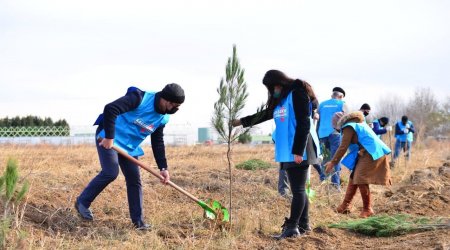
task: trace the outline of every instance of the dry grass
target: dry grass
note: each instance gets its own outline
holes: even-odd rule
[[[367,238],[341,233],[320,226],[347,216],[334,213],[333,209],[341,201],[343,193],[327,194],[325,184],[319,184],[317,173],[313,170],[312,178],[313,188],[317,193],[317,197],[310,207],[310,217],[313,225],[319,228],[311,235],[300,239],[277,242],[271,239],[271,235],[279,232],[283,219],[289,212],[289,201],[278,196],[276,189],[278,176],[277,164],[272,162],[273,150],[272,145],[260,146],[234,146],[234,163],[256,158],[273,163],[274,169],[252,171],[234,170],[233,227],[229,230],[219,229],[203,218],[202,209],[185,197],[169,187],[160,184],[158,180],[146,172],[141,171],[144,193],[144,210],[145,218],[154,225],[154,230],[146,233],[137,232],[131,228],[131,223],[129,218],[125,183],[122,175],[105,189],[92,205],[95,218],[95,222],[85,222],[78,218],[73,208],[75,198],[100,169],[97,154],[94,146],[52,146],[48,145],[32,146],[2,145],[0,149],[0,170],[6,166],[7,158],[11,156],[18,159],[20,174],[32,182],[22,228],[26,233],[22,247],[36,249],[231,249],[273,249],[300,246],[307,249],[334,248],[346,247],[346,239],[350,246],[357,241],[365,242]],[[168,147],[166,151],[173,181],[201,199],[212,198],[220,201],[223,205],[228,207],[228,187],[226,155],[226,147],[218,146],[192,146],[190,147]],[[392,188],[393,192],[405,182],[416,169],[441,166],[449,155],[449,143],[429,142],[426,147],[414,149],[412,159],[407,165],[402,162],[393,172],[393,180],[396,185]],[[385,187],[373,187],[375,208],[383,206]],[[150,147],[145,147],[147,154],[140,160],[154,165]],[[355,199],[355,207],[362,206],[358,195]],[[10,248],[16,247],[17,242],[10,242]],[[442,216],[449,216],[448,211],[442,211]],[[348,174],[344,172],[343,177],[347,178]],[[357,213],[350,215],[356,217]]]

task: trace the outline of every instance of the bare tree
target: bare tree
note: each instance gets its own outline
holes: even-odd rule
[[[380,117],[384,116],[389,117],[389,118],[392,122],[390,123],[394,123],[401,118],[401,116],[405,114],[406,108],[404,100],[399,96],[394,94],[388,94],[383,96],[379,99],[379,100],[377,104],[377,111],[378,109],[377,116]]]
[[[419,143],[427,131],[429,131],[436,125],[432,118],[434,114],[438,113],[439,109],[438,102],[434,94],[429,87],[427,88],[420,88],[416,89],[413,97],[409,101],[406,110],[406,114],[411,121],[415,124],[416,132],[416,139]]]

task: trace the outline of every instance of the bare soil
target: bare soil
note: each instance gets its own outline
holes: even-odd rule
[[[272,236],[278,233],[285,216],[289,215],[289,200],[278,195],[276,190],[278,177],[277,164],[272,162],[273,150],[272,146],[236,146],[233,153],[235,163],[255,158],[273,163],[274,167],[267,170],[233,170],[232,225],[224,225],[206,220],[203,216],[202,209],[183,195],[160,183],[147,173],[141,172],[144,195],[144,211],[147,221],[153,223],[153,231],[145,233],[134,231],[129,220],[125,181],[122,175],[105,189],[92,205],[95,217],[94,222],[83,221],[76,213],[73,204],[76,197],[100,169],[95,149],[89,146],[57,147],[43,146],[24,147],[0,146],[0,162],[6,162],[7,158],[12,156],[18,159],[21,176],[31,181],[32,186],[20,222],[20,230],[26,232],[26,237],[19,240],[13,235],[8,242],[8,248],[77,249],[367,249],[450,249],[450,230],[438,230],[412,233],[394,237],[370,237],[344,230],[328,228],[329,223],[357,218],[362,205],[359,193],[355,198],[352,213],[346,216],[333,212],[345,193],[328,192],[327,183],[319,183],[317,175],[312,169],[312,185],[317,194],[310,207],[310,217],[313,230],[305,236],[279,241],[274,240]],[[378,214],[396,214],[400,213],[446,219],[450,218],[450,163],[447,144],[434,144],[426,148],[416,149],[410,162],[402,162],[392,172],[394,185],[390,187],[371,186],[374,210]],[[228,195],[229,185],[225,148],[220,146],[197,146],[193,147],[168,147],[167,156],[171,169],[172,181],[202,199],[211,198],[221,201],[224,206],[229,207]],[[150,148],[146,148],[147,155],[141,160],[154,165]],[[345,181],[349,173],[344,171],[341,178]],[[345,182],[342,187],[345,191]]]

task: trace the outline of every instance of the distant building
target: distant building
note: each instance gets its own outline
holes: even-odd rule
[[[271,144],[273,143],[272,138],[272,136],[268,135],[252,135],[252,139],[251,143],[254,144]]]
[[[201,143],[205,143],[207,141],[211,141],[212,137],[211,136],[211,129],[208,127],[204,127],[202,128],[198,128],[198,142]]]

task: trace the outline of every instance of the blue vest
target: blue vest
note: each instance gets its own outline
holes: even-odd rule
[[[381,124],[380,124],[378,119],[376,119],[373,121],[373,125],[375,128],[375,123],[377,123],[379,128],[381,128]],[[377,135],[381,140],[381,134],[377,134]]]
[[[320,121],[318,133],[320,139],[321,138],[327,137],[335,130],[332,126],[332,118],[334,114],[334,113],[343,111],[343,107],[344,101],[336,99],[330,99],[321,103],[320,104],[318,110],[320,117]]]
[[[396,135],[396,139],[400,141],[401,142],[405,142],[407,141],[412,142],[413,140],[413,134],[412,132],[408,132],[408,134],[400,134]],[[406,127],[400,120],[398,123],[397,121],[397,126],[403,131]],[[408,121],[409,126],[412,127],[413,125],[411,121]]]
[[[114,145],[119,147],[127,152],[132,156],[141,156],[145,154],[139,145],[152,133],[160,126],[167,124],[169,118],[168,114],[163,115],[156,112],[154,108],[155,94],[154,92],[145,92],[142,100],[139,106],[135,109],[119,115],[116,120],[115,127],[115,132]],[[100,137],[105,138],[105,132],[103,129],[99,134]]]
[[[275,162],[294,162],[294,156],[292,153],[292,149],[294,141],[295,132],[297,124],[294,110],[293,105],[292,96],[292,92],[274,109],[273,116],[276,127],[276,131],[273,135],[275,143]],[[314,124],[310,116],[309,115],[310,123],[310,133],[314,142],[316,149],[317,154],[320,155],[319,142]],[[306,149],[303,153],[304,160],[308,159],[307,158]]]
[[[384,143],[381,139],[377,137],[373,130],[365,123],[360,123],[350,122],[343,125],[342,129],[348,126],[353,127],[358,137],[358,141],[361,146],[371,155],[373,160],[376,160],[392,152]],[[351,170],[353,170],[357,159],[359,148],[358,144],[350,144],[349,148],[349,152],[346,156],[341,162],[344,165]]]

